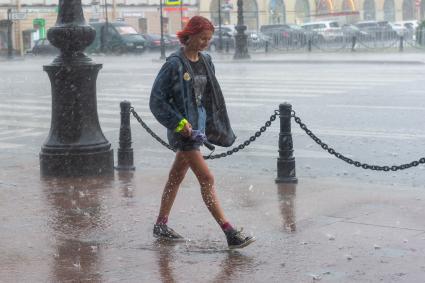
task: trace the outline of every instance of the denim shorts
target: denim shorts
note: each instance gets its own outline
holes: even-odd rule
[[[183,136],[179,133],[178,133],[168,130],[167,135],[170,146],[179,151],[184,151],[199,150],[200,148],[203,144],[202,142],[197,142],[189,138]],[[199,108],[198,106],[198,129],[196,130],[201,130],[204,134],[205,132],[206,118],[206,112],[204,107],[200,106]]]

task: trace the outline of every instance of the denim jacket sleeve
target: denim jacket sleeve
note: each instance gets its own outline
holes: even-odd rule
[[[172,61],[166,61],[159,72],[156,78],[151,92],[149,104],[150,109],[154,116],[162,125],[171,130],[175,130],[181,120],[185,117],[178,111],[176,106],[174,103],[175,97],[173,97],[173,88],[179,83],[179,76],[178,67],[176,63]]]

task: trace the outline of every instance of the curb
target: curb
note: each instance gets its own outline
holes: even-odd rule
[[[425,64],[425,62],[421,61],[407,60],[409,61],[403,60],[405,61],[397,60],[307,60],[303,59],[297,60],[264,60],[260,59],[236,60],[223,60],[217,59],[213,61],[216,63],[226,63],[230,64],[237,63],[249,63],[272,64],[384,64],[407,65],[421,65]]]

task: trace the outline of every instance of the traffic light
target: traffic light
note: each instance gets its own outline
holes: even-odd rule
[[[182,4],[182,0],[166,0],[165,3],[166,6],[175,6],[180,5]]]

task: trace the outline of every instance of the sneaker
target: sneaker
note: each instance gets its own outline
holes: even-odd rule
[[[255,237],[251,236],[247,236],[241,231],[244,229],[240,228],[242,229],[238,230],[233,229],[233,230],[226,233],[226,236],[229,249],[236,249],[245,247],[252,243],[256,240]]]
[[[171,240],[181,240],[184,238],[176,232],[165,224],[155,224],[153,230],[153,235],[154,237],[159,238]]]

